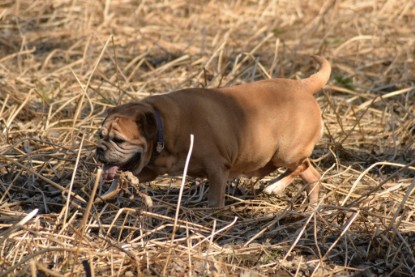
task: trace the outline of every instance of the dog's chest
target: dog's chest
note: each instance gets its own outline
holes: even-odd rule
[[[165,155],[161,154],[153,163],[148,165],[148,168],[155,172],[159,175],[167,174],[171,176],[177,176],[182,175],[185,165],[185,159],[181,159],[176,156],[170,155]],[[189,166],[189,172],[188,170],[189,175],[196,177],[201,176],[199,177],[205,176],[198,166],[194,166],[198,163],[190,163]]]

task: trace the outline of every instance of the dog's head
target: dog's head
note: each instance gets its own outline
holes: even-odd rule
[[[104,179],[113,179],[117,170],[130,171],[137,175],[150,161],[152,154],[152,150],[156,139],[157,129],[157,125],[154,113],[154,109],[149,105],[144,103],[135,103],[118,106],[109,110],[107,115],[98,134],[100,138],[96,150],[96,159],[104,164]]]

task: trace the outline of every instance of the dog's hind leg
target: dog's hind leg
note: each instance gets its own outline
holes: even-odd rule
[[[298,176],[298,174],[296,174],[295,170],[287,169],[284,173],[279,176],[271,181],[270,182],[271,184],[267,186],[264,190],[265,193],[270,195],[272,194],[277,195],[281,195],[284,191],[288,185],[290,185],[293,181],[296,175]]]
[[[270,194],[279,195],[284,192],[285,188],[292,183],[295,178],[299,176],[304,180],[307,193],[310,205],[317,202],[318,198],[320,183],[320,175],[318,172],[310,162],[308,158],[301,163],[295,167],[288,168],[286,172],[274,179],[271,184],[264,189],[264,193]]]
[[[307,192],[309,203],[310,204],[314,204],[318,201],[320,186],[320,182],[321,176],[320,174],[310,162],[307,158],[306,162],[307,164],[308,165],[306,169],[300,173],[300,177],[302,178],[305,183],[305,188]]]

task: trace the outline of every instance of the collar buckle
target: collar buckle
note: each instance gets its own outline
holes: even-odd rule
[[[163,150],[165,145],[164,144],[164,132],[163,134],[164,128],[160,113],[155,109],[154,113],[157,125],[157,138],[156,145],[153,150],[152,158],[150,159],[154,160]]]
[[[164,143],[163,143],[159,141],[157,143],[156,149],[157,153],[161,153],[164,148]]]

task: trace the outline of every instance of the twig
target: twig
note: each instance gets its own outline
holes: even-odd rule
[[[70,182],[69,185],[68,193],[65,210],[63,223],[65,226],[66,222],[69,209],[70,198],[72,191],[73,185],[78,168],[78,166],[82,150],[84,139],[85,135],[83,133],[79,147],[77,157],[75,162],[74,169],[72,173],[72,177]]]
[[[168,253],[165,265],[163,269],[163,275],[166,276],[167,268],[168,267],[171,255],[171,252],[173,248],[173,244],[177,227],[178,218],[181,204],[181,201],[185,184],[188,168],[188,167],[193,149],[194,140],[194,136],[192,133],[190,136],[190,144],[188,153],[183,173],[183,176],[178,198],[176,210],[174,223],[173,228],[172,237],[170,243],[169,253]]]

